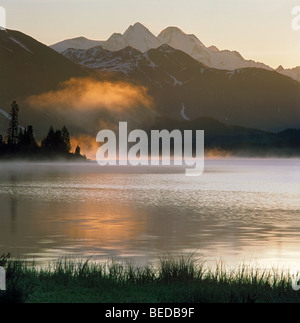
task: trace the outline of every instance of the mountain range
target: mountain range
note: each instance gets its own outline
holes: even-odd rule
[[[177,27],[169,27],[163,30],[157,37],[148,29],[140,23],[136,23],[128,28],[123,34],[119,33],[114,33],[107,41],[102,41],[90,40],[84,37],[80,37],[72,39],[64,40],[49,47],[61,53],[70,48],[79,49],[89,49],[98,46],[111,51],[119,51],[129,46],[143,52],[160,47],[162,45],[167,44],[175,49],[181,50],[200,62],[211,68],[230,70],[245,68],[260,68],[272,70],[271,67],[263,63],[244,59],[240,53],[236,51],[224,50],[220,50],[215,46],[206,47],[194,34],[187,34]],[[300,67],[293,69],[285,69],[279,65],[277,71],[294,79],[300,82]]]
[[[281,65],[275,70],[278,72],[282,74],[292,78],[293,79],[299,82],[300,82],[300,66],[298,66],[294,68],[288,69],[284,69]]]
[[[80,49],[89,49],[98,46],[111,51],[118,51],[127,47],[131,47],[143,52],[160,47],[165,44],[182,51],[186,53],[195,59],[209,67],[220,69],[226,69],[231,70],[239,68],[253,67],[271,69],[270,67],[264,64],[244,59],[238,52],[234,51],[224,50],[220,51],[217,47],[213,46],[207,47],[194,35],[185,33],[177,27],[169,27],[162,31],[157,37],[153,34],[145,26],[140,23],[133,24],[123,34],[115,33],[106,41],[94,41],[81,37],[63,41],[53,45],[49,46],[58,52],[62,52],[69,48]]]
[[[154,98],[156,107],[161,114],[175,118],[194,119],[200,117],[212,117],[227,124],[271,130],[281,130],[287,127],[299,127],[300,95],[300,84],[288,77],[284,76],[273,70],[250,68],[239,69],[232,71],[210,68],[196,60],[184,52],[173,48],[168,45],[163,45],[157,48],[142,52],[130,47],[117,51],[110,51],[99,46],[88,50],[72,49],[65,50],[62,54],[71,60],[86,67],[97,70],[103,73],[113,73],[117,79],[122,79],[132,83],[147,87],[150,95]]]
[[[89,77],[93,72],[75,63],[49,48],[49,47],[20,32],[6,29],[7,30],[0,30],[0,111],[0,133],[3,134],[7,128],[7,114],[10,108],[10,104],[13,100],[17,100],[21,105],[25,105],[24,100],[31,95],[42,93],[50,90],[54,90],[58,88],[60,83],[68,80],[73,77]],[[34,111],[28,107],[22,108],[22,118],[21,122],[27,125],[33,122],[39,124],[40,129],[48,124],[47,120],[50,111]]]
[[[38,109],[28,102],[28,97],[35,95],[52,93],[52,99],[65,83],[71,79],[93,79],[100,83],[104,81],[129,84],[146,89],[147,93],[153,100],[151,111],[139,107],[126,116],[130,119],[142,118],[146,119],[152,115],[188,122],[203,117],[212,118],[228,126],[233,125],[270,131],[279,131],[289,128],[299,128],[300,112],[300,83],[291,78],[284,69],[274,70],[263,64],[244,60],[237,52],[221,51],[214,47],[206,47],[193,35],[187,35],[175,27],[167,28],[157,38],[146,28],[140,24],[134,24],[123,34],[114,34],[105,42],[96,42],[81,38],[56,44],[51,48],[18,31],[0,30],[0,110],[0,133],[4,133],[7,127],[7,114],[11,100],[17,100],[22,108],[21,125],[34,124],[37,135],[45,133],[45,128],[52,124],[60,128],[65,123],[74,134],[88,133],[93,136],[99,129],[99,123],[107,121],[108,116],[107,112],[84,109],[72,113],[66,112],[65,101],[60,101],[56,106],[44,104]],[[120,120],[120,111],[111,109],[109,119]],[[229,64],[241,64],[242,67],[231,69]],[[296,75],[298,69],[289,71]],[[224,67],[215,68],[216,63]]]
[[[20,32],[11,30],[1,30],[0,33],[0,89],[0,103],[5,105],[10,102],[13,97],[24,95],[30,95],[48,90],[57,87],[58,83],[73,77],[87,77],[90,73],[86,68],[74,63],[68,59],[54,51],[49,49],[49,47]]]

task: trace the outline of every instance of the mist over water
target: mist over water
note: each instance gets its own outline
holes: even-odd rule
[[[300,271],[300,159],[231,159],[206,159],[204,175],[197,177],[185,177],[185,168],[145,167],[117,167],[103,168],[94,163],[77,164],[49,163],[34,163],[26,164],[18,163],[0,164],[0,254],[10,252],[15,257],[25,257],[43,263],[61,256],[88,257],[93,255],[93,260],[112,258],[127,260],[140,264],[154,260],[162,254],[169,253],[174,255],[195,252],[197,256],[204,257],[210,265],[221,259],[227,265],[235,267],[242,262],[255,264],[264,267],[282,267]]]

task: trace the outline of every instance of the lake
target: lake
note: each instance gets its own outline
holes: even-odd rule
[[[96,261],[111,258],[129,261],[138,264],[144,264],[168,253],[173,255],[194,253],[212,265],[221,259],[227,266],[235,267],[242,263],[258,265],[263,268],[278,267],[300,270],[300,159],[228,159],[206,159],[204,175],[197,177],[186,177],[183,169],[158,167],[142,168],[116,167],[104,168],[92,163],[80,164],[48,163],[12,163],[0,164],[0,254],[9,252],[15,257],[33,259],[38,263],[45,263],[62,256],[89,257]]]

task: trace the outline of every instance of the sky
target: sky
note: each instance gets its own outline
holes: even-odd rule
[[[296,18],[292,14],[293,7],[300,6],[300,0],[0,0],[0,6],[5,7],[7,28],[22,31],[45,44],[50,45],[62,40],[81,36],[97,40],[107,40],[112,33],[117,32],[123,33],[128,27],[136,22],[142,23],[156,35],[167,26],[177,26],[185,32],[194,34],[207,46],[214,45],[221,49],[238,50],[245,58],[263,62],[275,68],[282,64],[285,68],[300,66],[300,31],[292,29],[292,21]]]

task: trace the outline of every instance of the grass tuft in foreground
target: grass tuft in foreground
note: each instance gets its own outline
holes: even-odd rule
[[[6,269],[7,277],[7,292],[0,292],[0,302],[54,302],[58,303],[75,302],[130,303],[158,303],[162,302],[181,303],[262,303],[300,302],[300,292],[292,290],[292,279],[291,275],[272,270],[261,272],[255,268],[250,268],[244,265],[234,271],[227,272],[220,263],[213,271],[206,267],[204,262],[196,261],[193,256],[176,258],[166,257],[160,258],[158,266],[150,265],[139,267],[114,261],[107,262],[103,264],[95,263],[88,261],[77,261],[65,259],[53,263],[46,268],[39,268],[24,261],[11,261],[8,256],[0,256],[0,265]]]

